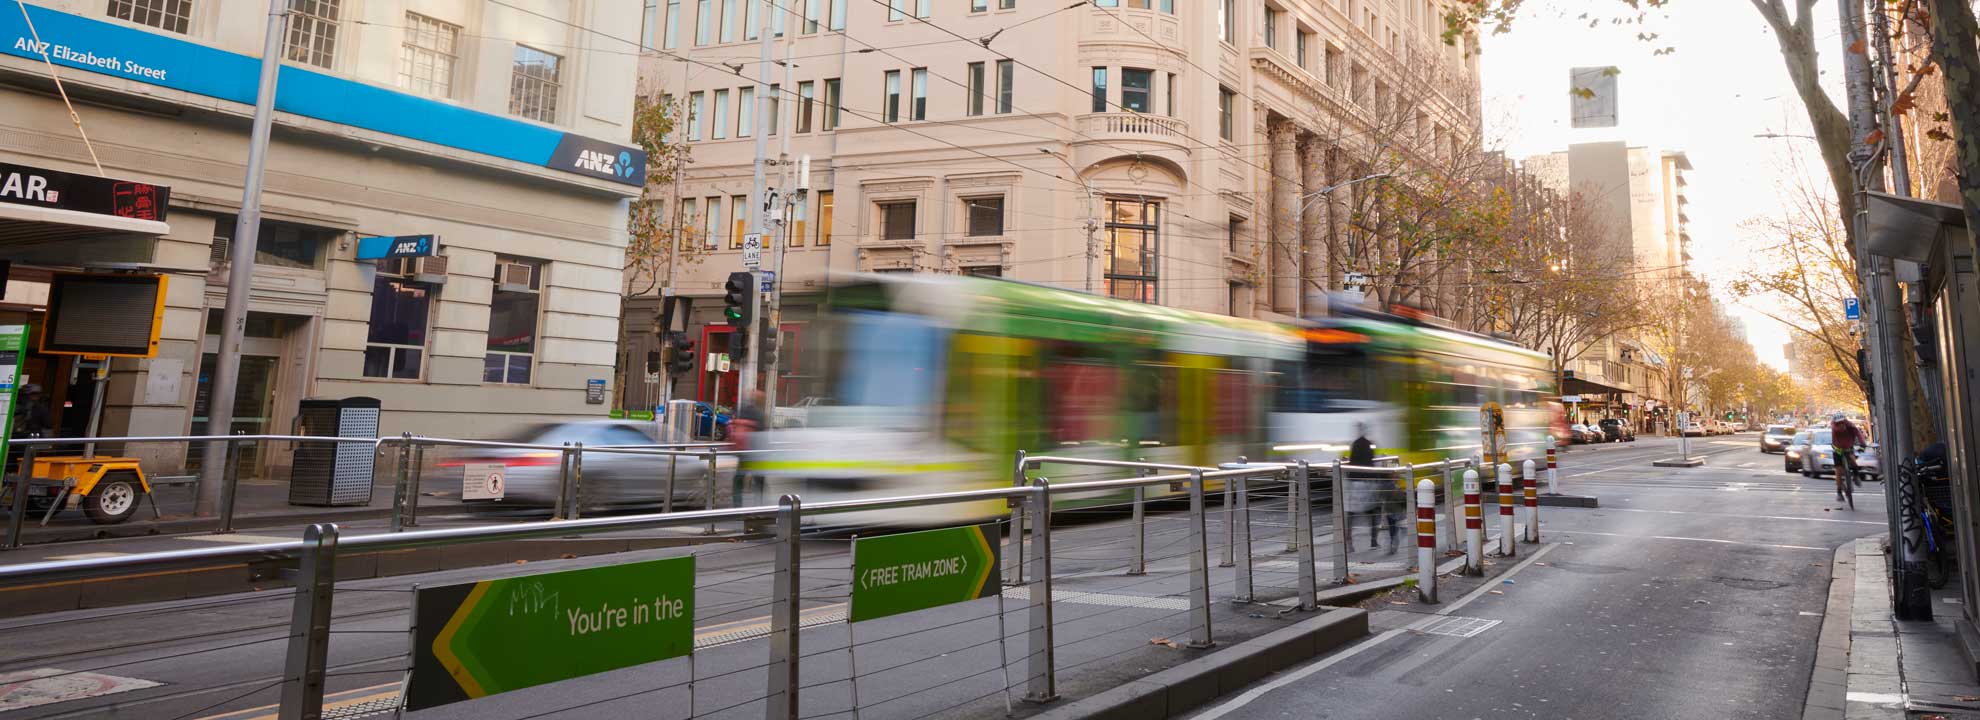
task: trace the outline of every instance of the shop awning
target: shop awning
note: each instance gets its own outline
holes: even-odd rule
[[[1922,263],[1928,261],[1934,245],[1944,233],[1965,233],[1964,211],[1957,205],[1875,192],[1865,192],[1869,223],[1867,248],[1876,255]]]
[[[1634,391],[1590,380],[1575,377],[1572,371],[1568,371],[1564,378],[1560,394],[1564,396],[1571,395],[1584,395],[1633,394]]]
[[[0,259],[16,263],[81,266],[104,262],[150,262],[153,258],[155,238],[168,233],[166,218],[170,195],[169,187],[145,182],[0,162]]]

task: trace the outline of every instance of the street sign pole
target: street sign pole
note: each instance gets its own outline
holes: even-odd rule
[[[778,162],[782,174],[778,190],[785,199],[776,215],[777,231],[772,247],[772,272],[769,278],[769,287],[762,290],[768,294],[767,328],[777,345],[778,351],[767,359],[765,371],[766,378],[764,415],[767,425],[773,424],[778,401],[781,358],[784,350],[781,341],[781,288],[786,248],[790,242],[792,207],[801,207],[805,197],[803,187],[792,199],[790,192],[793,177],[790,150],[795,113],[779,112],[776,129],[782,136]],[[785,42],[785,52],[783,88],[792,88],[793,49],[794,43]],[[783,128],[783,117],[793,117],[792,128]]]
[[[241,208],[237,216],[230,251],[228,291],[223,310],[221,331],[209,396],[206,435],[231,436],[247,304],[258,240],[265,159],[270,135],[280,63],[280,51],[288,0],[270,0],[256,103],[252,121]],[[210,517],[219,511],[225,484],[235,481],[224,476],[229,443],[221,441],[205,443],[195,511],[197,516]]]
[[[748,232],[757,236],[758,240],[755,263],[744,262],[753,275],[752,283],[760,286],[762,278],[758,271],[760,267],[761,238],[770,222],[765,208],[767,195],[768,133],[767,122],[770,104],[770,89],[774,39],[770,27],[770,19],[777,6],[770,0],[745,0],[761,3],[755,29],[760,40],[758,72],[754,89],[754,151]],[[758,349],[761,345],[761,302],[751,309],[751,322],[747,331],[752,339],[739,374],[738,397],[735,405],[736,417],[741,416],[757,387]],[[770,412],[766,409],[763,416],[767,420]],[[752,293],[752,297],[760,298],[761,293]]]

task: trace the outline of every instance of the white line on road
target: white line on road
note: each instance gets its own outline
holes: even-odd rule
[[[1501,583],[1490,583],[1482,586],[1463,598],[1408,626],[1386,631],[1372,639],[1247,691],[1228,701],[1194,716],[1194,720],[1214,720],[1240,708],[1275,690],[1305,678],[1402,634],[1419,630],[1458,610],[1494,589]],[[1534,563],[1557,545],[1547,544],[1540,548],[1525,560],[1497,578],[1507,579]]]
[[[1627,512],[1688,515],[1698,515],[1752,519],[1780,520],[1859,524],[1886,526],[1887,522],[1879,521],[1865,521],[1824,518],[1756,515],[1686,511],[1626,508],[1603,508],[1600,512]]]
[[[1831,552],[1832,548],[1780,544],[1758,543],[1720,539],[1670,536],[1648,536],[1586,531],[1559,530],[1555,529],[1547,532],[1567,534],[1591,535],[1635,539],[1650,539],[1701,542],[1771,548]]]

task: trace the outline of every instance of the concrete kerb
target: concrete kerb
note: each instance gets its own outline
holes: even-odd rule
[[[1856,540],[1843,543],[1832,555],[1832,575],[1818,639],[1818,647],[1802,716],[1803,720],[1837,720],[1844,718],[1847,692],[1847,676],[1850,649],[1851,603],[1854,594],[1855,572],[1854,559]]]
[[[1059,706],[1033,717],[1043,719],[1101,718],[1105,719],[1142,720],[1179,716],[1222,695],[1233,692],[1275,672],[1319,656],[1368,634],[1368,612],[1357,608],[1335,608],[1284,628],[1218,650],[1171,668]]]

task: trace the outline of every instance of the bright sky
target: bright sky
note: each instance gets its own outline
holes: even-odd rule
[[[1744,322],[1759,359],[1784,370],[1789,329],[1743,304],[1725,286],[1764,242],[1739,228],[1748,218],[1779,213],[1781,191],[1789,182],[1791,156],[1806,167],[1822,167],[1812,139],[1756,139],[1762,133],[1809,135],[1807,117],[1788,79],[1774,35],[1750,3],[1739,0],[1674,0],[1666,12],[1652,14],[1646,26],[1609,24],[1606,18],[1628,10],[1621,0],[1529,0],[1512,33],[1484,37],[1482,61],[1487,135],[1516,159],[1563,149],[1570,143],[1613,140],[1660,149],[1686,151],[1693,165],[1688,188],[1693,272],[1711,282],[1719,296]],[[1617,65],[1621,125],[1607,129],[1569,128],[1569,67]],[[1838,32],[1833,2],[1815,6],[1818,48],[1833,97],[1841,98]],[[1594,29],[1580,15],[1585,11],[1605,17]],[[1644,30],[1662,34],[1648,43],[1636,39]],[[1654,50],[1673,46],[1676,52],[1658,57]]]

